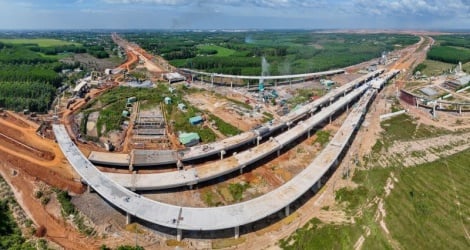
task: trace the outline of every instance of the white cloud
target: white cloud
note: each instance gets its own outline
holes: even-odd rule
[[[325,5],[326,0],[191,0],[127,0],[103,0],[104,2],[112,4],[144,4],[167,5],[194,4],[201,5],[218,5],[241,6],[252,6],[273,8],[292,7],[317,7],[320,5]]]
[[[470,10],[470,0],[448,0],[444,1],[440,0],[356,0],[351,3],[350,7],[361,13],[377,15],[391,15],[395,14],[402,15],[411,15],[424,16],[428,15],[439,16],[469,16]]]

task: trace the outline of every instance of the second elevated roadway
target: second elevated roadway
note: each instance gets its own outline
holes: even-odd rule
[[[352,81],[331,91],[318,99],[305,105],[281,118],[264,124],[258,128],[225,139],[217,142],[196,146],[181,150],[134,150],[129,154],[102,152],[93,151],[89,156],[89,160],[93,163],[106,166],[137,167],[143,167],[175,164],[179,161],[183,162],[190,162],[195,160],[199,160],[219,154],[221,156],[230,150],[235,150],[243,146],[247,146],[270,136],[277,131],[284,128],[289,127],[305,117],[323,106],[329,105],[340,97],[345,95],[350,91],[384,72],[384,70],[377,70]]]
[[[382,78],[377,79],[362,85],[330,105],[324,108],[307,119],[298,123],[298,124],[287,131],[273,138],[264,143],[221,160],[208,163],[189,169],[162,173],[148,174],[141,174],[103,173],[117,183],[132,190],[155,190],[172,188],[184,186],[190,186],[219,177],[238,170],[242,170],[246,167],[265,158],[274,153],[278,153],[285,147],[300,137],[311,132],[314,128],[359,97],[374,83],[381,83],[375,87],[380,88],[385,82],[397,73],[387,74]]]

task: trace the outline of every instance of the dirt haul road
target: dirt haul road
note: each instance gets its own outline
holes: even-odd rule
[[[77,193],[83,192],[83,187],[81,183],[76,181],[79,177],[71,168],[57,144],[48,139],[43,139],[35,133],[37,126],[34,128],[30,122],[10,112],[6,112],[7,117],[0,117],[0,124],[1,129],[0,134],[0,158],[4,161],[12,164],[23,169],[27,173],[38,178],[51,185]]]

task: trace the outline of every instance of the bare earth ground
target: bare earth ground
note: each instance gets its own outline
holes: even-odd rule
[[[218,98],[209,93],[193,93],[185,98],[193,105],[202,110],[208,111],[228,123],[234,126],[243,131],[248,131],[261,122],[261,119],[250,118],[245,115],[240,115],[235,108],[230,107],[237,104],[231,104],[230,101]]]

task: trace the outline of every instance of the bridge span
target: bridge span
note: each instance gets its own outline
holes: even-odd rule
[[[347,147],[360,125],[369,104],[375,95],[376,90],[368,89],[358,103],[352,110],[341,127],[326,147],[304,170],[280,187],[266,194],[244,202],[226,206],[202,208],[178,206],[151,200],[133,192],[118,184],[109,178],[100,171],[86,158],[72,141],[63,125],[52,125],[58,143],[71,165],[79,174],[85,183],[91,187],[106,200],[127,213],[128,220],[134,216],[146,221],[177,230],[177,239],[181,240],[183,230],[200,230],[204,231],[234,228],[235,237],[239,237],[239,227],[262,219],[283,209],[288,215],[290,205],[305,193],[312,188],[316,189],[321,186],[321,178],[329,169],[334,167],[338,164],[340,156]]]

